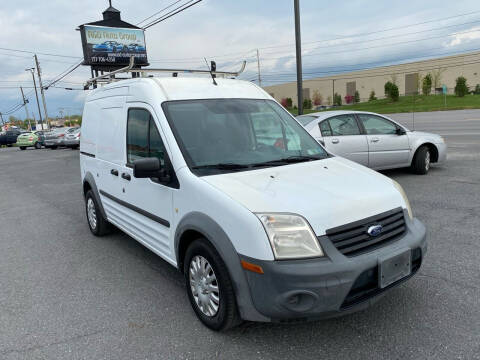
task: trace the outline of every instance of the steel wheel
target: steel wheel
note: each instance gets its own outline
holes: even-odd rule
[[[89,224],[93,231],[97,226],[97,218],[95,206],[94,202],[92,198],[88,198],[87,203],[87,216]]]
[[[430,151],[427,151],[425,155],[425,170],[428,171],[430,166]]]
[[[212,317],[216,315],[218,311],[220,302],[220,294],[217,279],[212,267],[207,260],[207,259],[200,255],[196,255],[191,260],[189,268],[189,280],[192,294],[196,304],[202,313],[208,317]]]

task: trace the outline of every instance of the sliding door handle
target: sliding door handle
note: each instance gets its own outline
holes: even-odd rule
[[[121,176],[122,178],[128,181],[132,180],[131,179],[131,178],[130,174],[126,173],[122,173]]]
[[[118,176],[119,174],[118,170],[114,169],[111,169],[110,173],[115,176]]]

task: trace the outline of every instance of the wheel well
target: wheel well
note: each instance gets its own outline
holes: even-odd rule
[[[413,158],[414,160],[419,150],[419,149],[424,146],[428,147],[430,151],[431,155],[431,162],[434,163],[438,161],[438,156],[439,156],[437,147],[434,144],[430,143],[423,143],[422,145],[418,147]]]
[[[86,193],[90,190],[92,189],[89,183],[87,182],[89,181],[84,181],[83,186],[83,194],[85,198]]]
[[[197,239],[202,238],[206,238],[203,234],[195,230],[186,230],[181,236],[179,240],[178,249],[178,253],[177,264],[179,270],[183,273],[184,261],[185,255],[187,250],[191,243]]]

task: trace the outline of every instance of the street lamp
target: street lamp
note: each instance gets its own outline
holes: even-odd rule
[[[44,130],[42,117],[39,102],[38,95],[35,78],[34,73],[35,68],[31,67],[33,68],[28,68],[24,70],[27,71],[31,72],[34,86],[36,97],[37,104],[39,113],[40,122],[42,130]]]

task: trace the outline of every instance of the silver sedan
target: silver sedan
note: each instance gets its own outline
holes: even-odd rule
[[[429,171],[431,163],[442,164],[446,159],[446,145],[443,138],[439,135],[424,132],[412,131],[385,116],[375,113],[356,111],[328,111],[299,116],[296,118],[316,140],[321,143],[331,153],[351,160],[376,170],[410,167],[416,174],[425,174]]]

